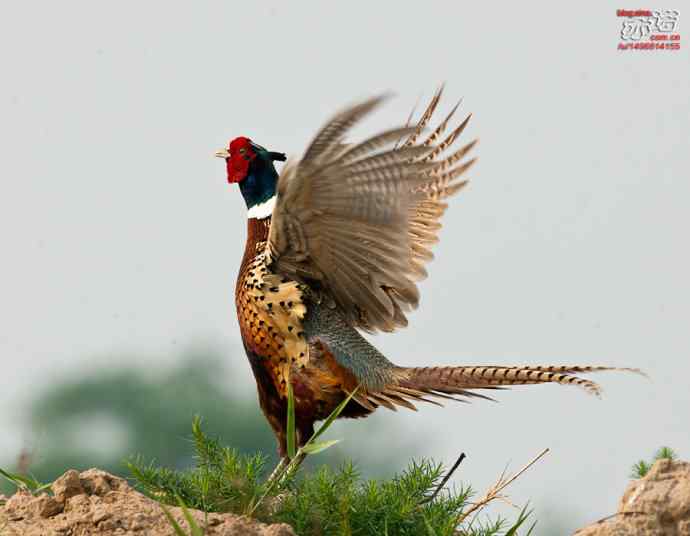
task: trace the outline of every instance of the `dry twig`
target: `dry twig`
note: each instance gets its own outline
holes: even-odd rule
[[[472,514],[477,514],[487,505],[492,501],[497,499],[511,504],[501,492],[510,484],[520,476],[546,454],[550,450],[546,448],[516,473],[512,476],[508,478],[505,477],[506,470],[504,470],[496,483],[488,489],[484,497],[479,501],[472,504],[472,506],[461,514],[458,519],[458,525],[465,520]]]

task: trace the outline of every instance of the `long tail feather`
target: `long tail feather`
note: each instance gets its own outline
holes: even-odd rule
[[[477,366],[445,367],[400,368],[400,386],[417,390],[429,395],[440,393],[448,395],[471,396],[484,396],[470,391],[476,389],[497,389],[519,385],[550,383],[577,386],[592,394],[599,396],[601,392],[600,386],[592,381],[574,375],[605,371],[619,371],[630,372],[645,375],[637,369],[597,366],[510,366]]]

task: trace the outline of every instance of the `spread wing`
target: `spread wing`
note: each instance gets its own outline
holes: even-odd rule
[[[380,105],[386,97],[372,98],[346,109],[335,116],[320,129],[299,162],[287,164],[279,177],[277,202],[273,212],[269,237],[268,250],[274,270],[307,283],[341,311],[351,325],[369,331],[391,331],[408,323],[404,314],[418,305],[419,295],[416,282],[426,276],[425,264],[433,257],[428,247],[436,241],[442,215],[447,207],[445,199],[458,191],[466,182],[459,179],[475,160],[463,161],[476,140],[452,152],[451,148],[469,121],[469,116],[447,135],[443,136],[458,106],[428,135],[423,134],[441,98],[442,88],[437,91],[416,125],[388,130],[355,144],[343,144],[344,137],[351,128]]]

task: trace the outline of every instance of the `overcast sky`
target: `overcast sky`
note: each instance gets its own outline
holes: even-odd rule
[[[391,420],[417,438],[427,437],[424,455],[451,462],[460,450],[468,454],[459,475],[483,490],[510,460],[515,468],[546,446],[553,452],[513,486],[510,495],[520,505],[531,499],[542,518],[568,512],[570,529],[614,512],[632,463],[666,443],[690,458],[689,320],[690,68],[687,40],[690,13],[680,12],[681,51],[617,51],[621,27],[615,8],[638,7],[598,1],[576,3],[559,13],[550,1],[532,4],[437,2],[187,2],[24,2],[6,5],[0,23],[0,152],[1,328],[0,452],[13,456],[22,444],[17,408],[38,388],[61,378],[112,365],[112,356],[128,352],[162,356],[143,365],[155,372],[187,345],[202,341],[220,346],[240,365],[228,384],[251,392],[254,382],[241,354],[231,295],[245,237],[245,207],[237,188],[226,183],[223,164],[211,155],[231,137],[244,134],[270,149],[298,155],[314,132],[332,112],[352,101],[390,88],[398,96],[360,131],[373,132],[402,122],[419,95],[428,97],[440,81],[447,81],[446,109],[463,96],[462,111],[475,113],[465,138],[480,137],[471,186],[452,201],[421,302],[407,330],[373,339],[398,364],[606,364],[644,368],[653,379],[602,373],[603,401],[560,386],[528,387],[499,394],[500,404],[482,403],[375,415],[380,423]]]

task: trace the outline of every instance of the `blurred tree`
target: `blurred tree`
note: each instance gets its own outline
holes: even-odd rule
[[[263,420],[257,401],[233,397],[229,389],[223,389],[219,378],[227,377],[227,369],[222,368],[220,356],[208,353],[190,352],[183,356],[182,365],[157,377],[147,378],[135,367],[110,370],[72,382],[56,386],[34,401],[30,413],[30,427],[40,438],[31,468],[35,475],[49,479],[69,468],[81,469],[96,465],[109,471],[122,472],[121,462],[124,457],[137,454],[156,459],[160,464],[180,468],[189,465],[191,448],[185,439],[189,437],[192,417],[197,414],[202,416],[208,428],[230,445],[247,452],[259,450],[273,454],[276,442]]]

